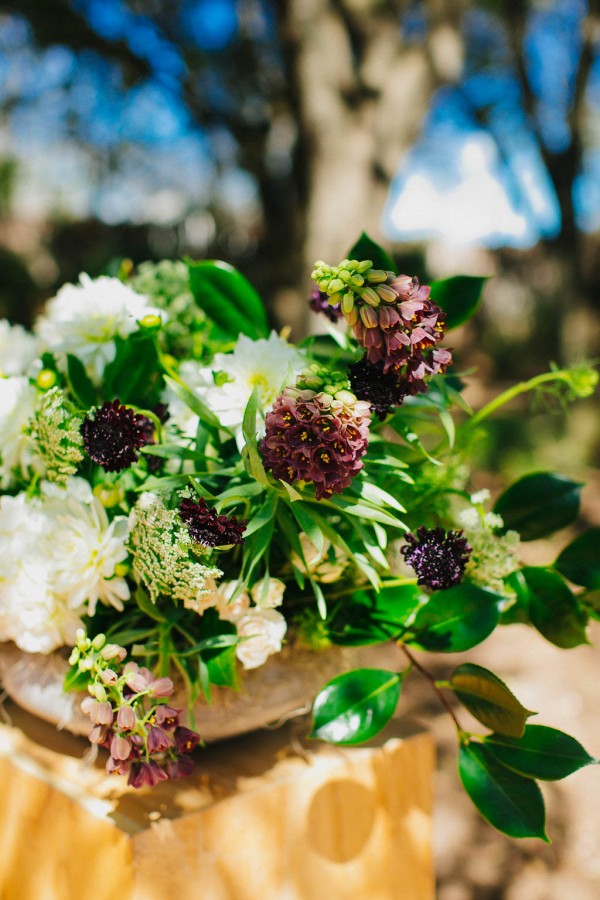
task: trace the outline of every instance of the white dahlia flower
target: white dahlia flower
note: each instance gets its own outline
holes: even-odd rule
[[[89,374],[98,384],[101,380],[104,367],[115,358],[115,337],[125,338],[138,329],[138,322],[146,315],[161,315],[159,311],[148,305],[148,298],[137,293],[117,279],[104,276],[94,279],[82,273],[79,285],[65,284],[48,303],[44,312],[37,320],[35,330],[47,349],[61,357],[69,352],[81,360]]]
[[[5,319],[0,321],[0,374],[5,376],[24,375],[28,373],[32,363],[40,355],[41,347],[39,339],[19,325],[12,325]]]
[[[18,469],[25,474],[31,459],[31,438],[25,431],[34,413],[37,396],[37,391],[29,382],[27,378],[22,376],[0,378],[0,488],[9,488],[13,481],[13,471]]]

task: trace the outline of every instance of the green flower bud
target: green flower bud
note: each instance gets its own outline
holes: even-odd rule
[[[377,308],[381,302],[379,297],[373,288],[367,287],[362,290],[360,295],[364,302],[368,304],[371,307]]]
[[[370,283],[381,283],[386,281],[389,273],[383,270],[377,269],[373,269],[367,273],[367,281]]]
[[[379,320],[376,311],[372,307],[368,306],[362,306],[360,309],[360,316],[366,328],[373,328],[378,326]]]
[[[338,277],[333,279],[329,285],[328,289],[328,293],[333,294],[337,292],[343,291],[345,287],[345,283],[342,279]]]
[[[43,390],[48,390],[56,385],[58,378],[56,372],[50,369],[44,368],[39,373],[36,379],[36,386]]]
[[[359,274],[364,274],[372,268],[373,264],[373,260],[364,260],[359,263],[357,270]]]
[[[92,641],[92,650],[98,651],[102,649],[106,642],[106,636],[102,633],[100,633],[94,637]]]
[[[354,274],[351,278],[351,284],[356,287],[362,287],[364,283],[364,279],[362,275],[358,274]]]
[[[347,292],[342,299],[341,306],[342,312],[346,315],[351,312],[354,307],[355,300],[354,296],[352,292]]]
[[[377,294],[384,302],[389,303],[393,303],[397,301],[398,297],[396,293],[393,288],[386,284],[379,284],[375,289]]]

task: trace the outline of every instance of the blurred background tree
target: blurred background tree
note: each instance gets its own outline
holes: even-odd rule
[[[490,378],[523,376],[552,358],[562,361],[599,352],[598,320],[600,197],[600,0],[170,0],[0,0],[0,113],[3,125],[0,149],[0,238],[13,263],[2,267],[0,302],[10,315],[27,321],[32,305],[83,270],[94,274],[113,269],[123,255],[135,260],[183,255],[224,257],[243,270],[271,305],[277,320],[293,323],[296,333],[307,326],[303,297],[314,258],[341,258],[362,228],[394,248],[404,269],[425,279],[460,271],[494,274],[482,316],[464,340],[484,352],[472,358]]]

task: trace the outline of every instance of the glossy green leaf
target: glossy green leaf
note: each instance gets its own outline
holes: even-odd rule
[[[487,281],[487,277],[458,275],[445,279],[433,281],[431,285],[431,300],[446,312],[448,328],[452,329],[469,320],[477,310],[481,302],[483,290]]]
[[[395,711],[401,690],[401,677],[396,673],[381,669],[364,668],[348,672],[333,679],[320,691],[313,705],[313,722],[310,736],[333,743],[349,745],[364,742],[375,736],[388,722]]]
[[[505,528],[517,531],[524,542],[544,537],[570,524],[577,517],[579,510],[581,484],[563,476],[546,472],[540,472],[528,475],[520,479],[508,488],[497,500],[493,510],[503,518]]]
[[[525,600],[530,621],[547,640],[562,648],[569,648],[587,643],[586,629],[588,617],[559,573],[543,567],[523,567],[522,573],[526,586]]]
[[[364,232],[348,253],[348,259],[356,259],[360,261],[368,259],[372,261],[374,268],[391,271],[397,274],[397,268],[391,256],[379,245]]]
[[[543,798],[537,784],[530,779],[517,774],[499,763],[486,745],[472,742],[460,746],[459,757],[459,772],[464,788],[476,807],[487,822],[503,833],[515,838],[536,837],[548,842],[545,830],[545,810]]]
[[[525,729],[523,736],[517,739],[498,734],[493,734],[485,738],[485,742],[490,752],[499,763],[526,777],[547,780],[559,780],[566,777],[581,768],[591,764],[597,764],[598,760],[588,754],[581,744],[574,738],[557,729],[540,725],[528,725]]]
[[[600,527],[593,527],[575,538],[560,554],[555,563],[555,568],[566,578],[575,584],[583,586],[593,590],[600,589]]]
[[[252,286],[242,274],[227,263],[220,261],[203,260],[198,262],[188,261],[190,288],[198,305],[225,333],[236,339],[240,333],[254,339],[266,337],[269,332],[266,311],[260,298]]]
[[[446,590],[433,593],[428,600],[419,610],[410,628],[411,637],[408,642],[423,649],[438,652],[457,652],[469,649],[487,638],[497,625],[499,617],[499,604],[503,599],[499,595],[467,583]]]
[[[513,737],[520,737],[525,729],[526,719],[535,713],[526,709],[517,699],[503,682],[492,672],[478,665],[467,663],[457,667],[452,674],[449,685],[461,702],[477,720],[493,731]]]

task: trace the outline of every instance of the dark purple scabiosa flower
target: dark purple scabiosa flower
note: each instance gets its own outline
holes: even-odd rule
[[[372,364],[365,355],[361,360],[349,366],[349,378],[351,387],[358,399],[368,401],[371,405],[371,409],[380,419],[384,419],[393,408],[401,405],[408,392],[406,384],[393,369],[385,373],[381,363]]]
[[[339,303],[334,304],[330,304],[328,294],[322,291],[315,285],[311,293],[309,300],[309,306],[314,312],[323,314],[331,321],[335,323],[341,318],[343,314]]]
[[[215,509],[209,509],[203,497],[198,502],[188,499],[183,499],[179,505],[179,513],[182,519],[188,527],[190,535],[194,541],[205,546],[213,547],[239,544],[243,542],[243,534],[247,524],[247,520],[239,520],[233,515],[219,515]]]
[[[137,461],[139,449],[152,441],[153,427],[149,419],[141,414],[137,414],[129,407],[123,406],[117,398],[113,402],[108,401],[87,416],[80,427],[85,449],[89,457],[108,472],[116,472],[124,470]]]
[[[405,534],[406,545],[401,550],[406,562],[418,575],[418,583],[434,590],[444,590],[460,583],[463,577],[472,549],[463,535],[462,531],[445,531],[440,527],[429,529],[422,526],[417,529],[417,537],[410,533]]]
[[[349,389],[349,384],[346,378],[315,365],[297,377],[295,386],[286,387],[266,417],[266,433],[259,446],[266,470],[272,471],[274,477],[290,484],[300,481],[314,482],[317,499],[326,499],[344,490],[363,467],[362,458],[366,452],[369,438],[370,404],[357,398]]]
[[[430,286],[420,285],[417,278],[372,268],[372,261],[343,260],[339,266],[332,267],[318,261],[312,274],[320,290],[327,293],[331,302],[340,302],[342,311],[360,344],[365,348],[369,362],[381,365],[385,374],[392,368],[410,387],[409,394],[426,391],[425,379],[445,370],[451,361],[451,351],[436,346],[444,337],[446,329],[446,314],[430,300]]]

